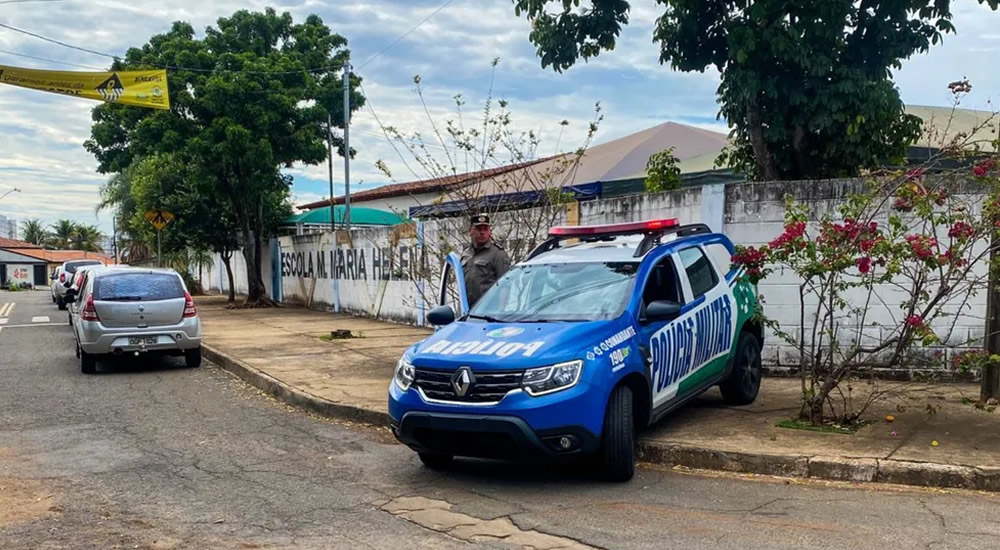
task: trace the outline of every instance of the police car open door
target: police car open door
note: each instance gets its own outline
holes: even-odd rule
[[[660,260],[651,272],[649,281],[644,289],[644,300],[664,300],[677,301],[683,304],[677,317],[669,321],[646,324],[640,336],[648,343],[651,372],[653,408],[658,408],[678,398],[702,391],[705,383],[723,372],[732,340],[733,326],[731,299],[728,294],[728,285],[721,281],[703,251],[697,247],[692,247]]]
[[[457,253],[451,252],[446,257],[442,270],[438,295],[438,305],[452,305],[456,318],[460,318],[467,313],[470,308],[461,258]]]

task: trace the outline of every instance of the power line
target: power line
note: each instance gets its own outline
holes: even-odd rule
[[[399,42],[404,39],[418,28],[436,15],[455,0],[448,0],[433,12],[418,23],[408,31],[383,48],[373,56],[356,68],[359,70],[381,55],[383,53]]]
[[[89,66],[76,64],[25,54],[0,49],[0,54],[4,54],[14,56],[31,59],[56,64],[88,69],[102,72],[106,69]]]
[[[375,119],[385,138],[396,153],[402,163],[417,180],[421,179],[409,165],[404,157],[397,147],[395,142],[390,138],[386,129],[375,111],[370,98],[366,91],[364,89],[363,84],[359,82],[359,86],[363,95],[365,98],[365,103],[371,113]]]
[[[148,63],[142,64],[160,69],[210,73],[228,73],[270,75],[281,75],[325,72],[342,69],[342,64],[314,68],[310,68],[294,71],[259,71],[215,68],[209,69]],[[64,42],[0,22],[0,27],[63,47],[119,61],[123,57],[102,52]]]
[[[27,3],[57,2],[65,0],[1,0],[0,5],[8,4]]]
[[[248,74],[283,75],[292,74],[325,72],[342,69],[342,65],[333,65],[314,68],[309,68],[298,71],[255,71],[214,68],[210,69],[154,64],[147,63],[147,65],[161,69],[211,73],[222,72]],[[58,40],[30,31],[22,29],[0,22],[0,27],[18,33],[66,48],[75,50],[119,61],[123,57],[83,47]],[[415,25],[405,33],[395,39],[354,70],[360,70],[411,34],[421,26],[455,1],[447,0],[430,14]],[[0,0],[0,4],[6,4],[36,2],[55,2],[64,0]],[[12,52],[4,52],[10,55],[35,59],[68,65],[73,65]]]
[[[0,27],[48,42],[68,48],[100,56],[107,57],[114,59],[118,59],[118,57],[113,55],[77,46],[46,37],[39,34],[24,30],[2,23],[0,23]]]

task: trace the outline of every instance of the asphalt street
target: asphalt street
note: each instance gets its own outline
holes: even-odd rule
[[[182,359],[146,359],[100,363],[98,375],[81,374],[65,312],[58,311],[46,292],[0,293],[0,549],[99,548],[175,549],[320,548],[444,548],[491,547],[582,548],[987,548],[1000,546],[1000,495],[861,484],[830,483],[643,468],[629,484],[608,484],[592,478],[585,467],[565,468],[462,461],[443,474],[424,469],[411,451],[395,443],[385,430],[313,417],[273,401],[209,363],[198,369],[184,369]]]

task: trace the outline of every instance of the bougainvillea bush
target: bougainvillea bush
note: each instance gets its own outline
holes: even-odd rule
[[[802,383],[802,418],[813,423],[856,423],[878,392],[857,396],[855,385],[841,383],[859,377],[873,369],[912,366],[926,356],[925,346],[966,348],[983,347],[983,341],[960,341],[954,327],[963,314],[982,318],[982,311],[972,311],[971,300],[985,292],[991,259],[991,237],[1000,224],[1000,162],[995,153],[985,153],[973,147],[947,147],[922,168],[870,175],[830,214],[810,216],[807,206],[788,197],[783,232],[766,246],[739,248],[733,259],[755,283],[780,270],[799,277],[799,323],[787,329],[770,319],[763,319],[782,342],[797,351]]]

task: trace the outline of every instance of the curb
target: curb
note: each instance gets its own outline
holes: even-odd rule
[[[966,466],[884,459],[732,452],[687,445],[641,439],[638,443],[638,456],[641,461],[667,466],[680,466],[690,468],[752,474],[856,482],[876,482],[930,487],[953,488],[1000,492],[1000,469],[979,468]],[[390,426],[390,416],[386,413],[349,405],[338,404],[293,387],[247,364],[202,343],[204,357],[246,382],[285,403],[325,417],[366,423],[386,427]]]
[[[929,487],[965,489],[1000,492],[1000,469],[981,468],[957,465],[887,459],[792,455],[775,455],[721,451],[685,445],[642,440],[638,443],[640,460],[657,464],[740,473],[854,482],[875,482]]]
[[[349,405],[340,404],[318,397],[289,385],[243,362],[202,343],[204,357],[251,385],[288,404],[322,416],[388,427],[390,423],[390,416],[386,413]]]

